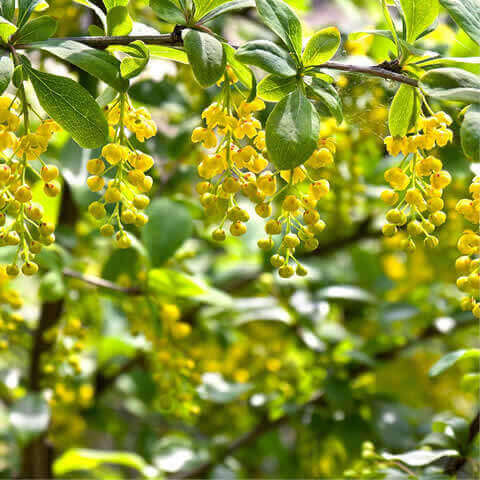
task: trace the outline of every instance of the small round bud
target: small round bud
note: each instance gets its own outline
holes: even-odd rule
[[[267,251],[271,250],[273,248],[274,244],[273,240],[270,238],[262,238],[264,239],[259,239],[257,242],[257,246],[262,250]]]
[[[45,183],[43,189],[45,194],[50,197],[55,197],[60,193],[61,189],[60,185],[58,182],[54,181],[53,182]]]
[[[226,239],[226,235],[224,230],[219,228],[212,232],[212,239],[217,242],[222,242]]]
[[[100,228],[100,232],[102,236],[107,237],[112,237],[115,232],[113,225],[109,224],[105,224]]]
[[[277,268],[281,267],[284,263],[285,262],[285,258],[282,256],[278,254],[276,254],[271,257],[270,262],[271,263],[273,267]]]
[[[30,261],[26,261],[22,266],[22,270],[23,274],[29,276],[33,275],[38,272],[38,265],[35,263]]]
[[[287,264],[283,264],[279,269],[279,271],[278,271],[281,278],[289,278],[293,276],[294,272],[294,270],[292,266]]]
[[[44,165],[41,170],[41,176],[43,181],[45,182],[49,182],[53,180],[58,177],[59,173],[59,172],[58,168],[54,165]]]

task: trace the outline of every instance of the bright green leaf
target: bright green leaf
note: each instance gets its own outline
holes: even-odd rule
[[[271,162],[280,170],[292,169],[304,163],[311,155],[317,146],[320,127],[320,119],[314,107],[300,90],[296,90],[281,100],[272,111],[266,123],[266,144]]]
[[[445,8],[459,26],[478,44],[480,44],[480,0],[440,0],[441,5]]]
[[[200,20],[208,13],[222,5],[228,2],[228,0],[194,0],[195,8],[195,20]]]
[[[268,72],[277,75],[289,77],[296,74],[296,67],[292,58],[288,52],[271,41],[265,40],[255,40],[245,44],[238,49],[236,55],[237,59],[244,63],[256,66]]]
[[[132,19],[130,17],[127,7],[123,6],[117,6],[110,9],[107,13],[107,34],[113,36],[120,36],[129,35],[132,29],[133,25]]]
[[[188,64],[188,57],[184,51],[169,47],[153,45],[147,45],[147,49],[148,48],[152,57],[156,57],[175,61],[184,64]]]
[[[197,23],[204,23],[208,22],[221,15],[238,11],[248,8],[252,8],[255,7],[255,0],[233,0],[222,4],[211,10],[203,17]]]
[[[27,22],[34,10],[36,10],[42,7],[42,4],[45,4],[48,8],[48,4],[42,0],[18,0],[18,7],[17,24],[18,28],[21,28],[23,24]]]
[[[45,42],[33,44],[32,48],[38,49],[45,51],[74,65],[106,83],[117,90],[122,91],[129,85],[120,76],[120,62],[112,55],[105,51],[96,49],[72,40],[55,39],[51,39]]]
[[[14,17],[15,11],[15,0],[2,0],[0,3],[0,16],[4,18],[9,21],[12,21]]]
[[[391,136],[405,136],[410,129],[415,125],[419,111],[418,101],[416,92],[414,88],[407,85],[401,85],[394,98],[390,107],[388,121]]]
[[[443,100],[457,101],[465,103],[476,103],[480,102],[480,77],[470,72],[457,68],[441,68],[428,71],[421,79],[420,86],[427,95]]]
[[[338,125],[343,121],[343,114],[341,100],[334,86],[316,77],[312,77],[311,82],[307,84],[307,97],[316,101],[326,108],[328,113],[336,118]]]
[[[223,42],[223,46],[226,54],[226,59],[228,64],[232,69],[237,76],[240,82],[246,87],[250,89],[252,88],[252,80],[254,79],[254,75],[251,69],[245,65],[236,58],[236,53],[235,49],[228,44]]]
[[[406,41],[409,43],[413,43],[437,18],[439,9],[438,0],[399,0],[405,16],[407,34]]]
[[[462,123],[460,132],[462,149],[466,156],[473,162],[480,162],[480,105],[471,105],[465,115]]]
[[[10,37],[17,31],[17,27],[8,21],[0,17],[0,38],[4,43],[8,43]]]
[[[226,64],[226,56],[222,45],[219,41],[209,34],[193,30],[188,30],[184,36],[184,47],[193,70],[196,79],[201,86],[206,87],[210,86],[220,79],[224,72]]]
[[[480,358],[480,349],[462,349],[450,353],[444,356],[436,363],[432,367],[429,372],[429,376],[433,377],[437,376],[445,371],[451,367],[455,364],[460,360],[469,359],[476,359]]]
[[[302,43],[302,30],[300,20],[289,6],[281,0],[257,0],[257,10],[266,25],[275,33],[276,33],[288,48],[296,53],[299,58],[301,57]]]
[[[79,145],[85,148],[93,148],[105,144],[108,133],[108,125],[101,109],[86,89],[71,79],[38,71],[28,66],[27,70],[40,104],[45,111],[68,132]]]
[[[168,269],[154,269],[149,271],[148,276],[148,286],[151,291],[157,295],[172,297],[179,297],[192,298],[204,294],[206,290],[203,285],[199,283],[196,279],[181,272]]]
[[[266,101],[277,102],[281,100],[296,89],[297,85],[297,77],[284,77],[270,74],[265,77],[259,82],[257,91],[260,98]]]
[[[14,37],[15,41],[19,43],[27,43],[45,41],[55,34],[57,27],[57,21],[53,18],[47,15],[45,15],[34,19],[22,26],[16,33]]]
[[[128,46],[122,49],[124,52],[128,53],[129,56],[122,59],[120,67],[120,71],[123,78],[128,79],[132,78],[140,74],[144,70],[148,63],[150,56],[150,51],[141,40],[136,40],[128,45]]]
[[[158,17],[164,22],[173,24],[184,25],[186,21],[184,14],[180,8],[172,1],[168,0],[150,0],[150,6]]]
[[[302,59],[304,66],[319,65],[331,59],[335,54],[340,44],[340,33],[336,27],[329,27],[315,33],[309,40],[303,53]]]
[[[142,231],[142,239],[150,257],[151,265],[156,267],[161,265],[172,256],[185,240],[191,236],[193,226],[191,217],[185,207],[166,198],[160,198],[153,201],[147,210],[149,217],[149,221]]]

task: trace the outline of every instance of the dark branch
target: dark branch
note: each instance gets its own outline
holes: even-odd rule
[[[173,47],[182,47],[183,43],[177,28],[170,34],[146,35],[122,36],[84,36],[59,38],[55,40],[72,40],[97,49],[104,49],[110,46],[121,45],[127,45],[136,40],[141,40],[147,45],[157,45]],[[418,86],[418,82],[414,79],[402,74],[383,68],[382,64],[378,66],[361,66],[345,64],[337,62],[326,62],[313,68],[331,69],[355,73],[361,73],[386,79],[409,85],[414,87]],[[14,49],[28,49],[35,48],[35,44],[17,44]]]
[[[75,271],[68,268],[64,268],[63,273],[64,276],[77,279],[96,287],[103,288],[122,293],[126,295],[133,296],[140,296],[145,294],[144,290],[139,287],[124,287],[99,277],[94,276],[81,273],[82,272]]]

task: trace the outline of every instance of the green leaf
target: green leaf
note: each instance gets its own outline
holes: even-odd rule
[[[419,110],[418,100],[416,92],[414,88],[407,85],[401,85],[394,98],[390,107],[388,121],[391,136],[405,136],[411,128],[415,125]]]
[[[480,105],[472,105],[467,111],[463,120],[460,131],[462,149],[466,156],[473,162],[480,162]]]
[[[311,82],[307,87],[307,97],[320,103],[326,108],[330,115],[336,118],[338,125],[343,121],[343,114],[341,100],[334,86],[316,77],[312,77]]]
[[[34,19],[24,24],[14,35],[14,40],[18,43],[27,43],[45,41],[55,34],[57,27],[57,21],[52,17],[45,15]]]
[[[189,63],[187,55],[184,51],[169,47],[153,45],[147,45],[151,56],[166,59],[175,61],[180,63],[187,64]]]
[[[180,8],[172,1],[168,0],[150,0],[150,6],[158,17],[163,21],[167,23],[182,25],[186,25],[186,20],[184,14]]]
[[[98,17],[102,23],[104,32],[107,30],[107,23],[106,16],[103,10],[98,6],[89,0],[72,0],[76,3],[85,6],[95,12],[95,13]]]
[[[266,101],[277,102],[295,90],[297,86],[297,79],[295,76],[286,78],[286,77],[269,74],[259,82],[257,91],[259,97]]]
[[[8,43],[10,37],[17,31],[17,27],[5,19],[0,17],[0,38],[4,43]]]
[[[161,265],[172,256],[175,252],[192,233],[193,226],[191,217],[185,207],[166,198],[163,198],[154,200],[147,210],[149,217],[149,221],[142,231],[142,238],[145,246],[149,254],[152,266],[156,267]]]
[[[302,43],[302,30],[300,20],[289,6],[281,0],[257,0],[257,9],[265,24],[275,33],[276,33],[288,48],[296,53],[299,59],[301,57]]]
[[[445,371],[455,364],[460,360],[469,359],[476,359],[480,358],[480,349],[475,349],[465,349],[459,350],[452,352],[444,356],[436,363],[432,367],[429,372],[429,376],[433,377],[437,376]]]
[[[118,36],[129,35],[133,27],[133,23],[128,11],[127,7],[123,6],[116,6],[109,10],[106,17],[107,23],[107,34],[113,36]]]
[[[255,0],[233,0],[222,4],[213,9],[207,14],[198,21],[200,24],[208,22],[221,15],[228,13],[239,11],[247,8],[251,8],[255,7]]]
[[[440,0],[441,5],[445,8],[459,26],[478,44],[480,44],[480,0]]]
[[[206,87],[213,85],[223,75],[226,64],[226,55],[221,43],[211,35],[194,30],[188,30],[184,36],[184,47],[193,70],[194,75],[197,81],[201,86]]]
[[[257,40],[248,42],[239,48],[236,53],[236,58],[244,63],[256,66],[270,73],[288,77],[296,75],[296,66],[292,58],[288,52],[271,41],[265,40]]]
[[[447,449],[449,450],[439,450],[435,451],[423,450],[418,450],[407,452],[403,454],[395,454],[383,453],[381,456],[387,460],[399,461],[413,467],[418,467],[428,465],[444,457],[452,457],[460,455],[456,450]]]
[[[303,53],[302,60],[304,66],[319,65],[331,59],[335,54],[340,44],[340,33],[336,27],[329,27],[315,33],[309,40]]]
[[[421,79],[420,86],[427,95],[443,100],[457,101],[465,103],[476,103],[480,102],[480,78],[474,74],[458,68],[441,68],[428,71]]]
[[[468,373],[464,375],[463,376],[461,382],[461,388],[465,391],[475,394],[479,391],[480,387],[480,373]]]
[[[437,18],[439,9],[438,0],[400,0],[406,23],[406,41],[409,43],[414,43],[415,41]]]
[[[54,462],[53,469],[55,476],[60,477],[68,476],[68,474],[76,471],[95,470],[103,464],[108,464],[119,465],[142,472],[152,474],[155,469],[147,464],[143,458],[136,454],[127,452],[115,451],[104,451],[85,449],[69,449]]]
[[[251,69],[238,60],[235,55],[236,53],[235,49],[226,43],[222,43],[224,48],[227,62],[237,76],[240,82],[247,88],[252,89],[253,85],[256,81],[255,77]]]
[[[286,170],[294,168],[304,163],[311,155],[317,146],[320,127],[320,119],[314,107],[300,90],[296,90],[281,100],[272,111],[266,123],[266,144],[271,162],[280,170]]]
[[[121,74],[124,79],[130,79],[140,74],[144,70],[148,63],[150,56],[150,51],[141,40],[136,40],[128,45],[128,46],[122,49],[124,52],[128,53],[128,57],[122,59],[120,69]]]
[[[228,2],[228,0],[194,0],[195,10],[195,20],[198,21],[203,18],[206,14],[224,4]]]
[[[72,40],[51,39],[45,42],[33,44],[32,48],[41,50],[47,52],[72,64],[85,71],[91,75],[103,81],[115,89],[120,91],[124,90],[128,87],[128,83],[123,80],[120,75],[120,62],[112,55],[105,51],[96,49]]]
[[[392,19],[388,8],[387,1],[388,0],[382,0],[382,8],[384,15],[386,21],[396,50],[397,55],[401,54],[400,53],[400,48],[398,35],[396,29],[396,27]]]
[[[26,67],[40,104],[47,114],[62,126],[81,147],[88,148],[94,148],[104,144],[107,140],[108,130],[108,125],[102,111],[94,99],[86,89],[71,79],[38,71],[30,67]]]
[[[11,21],[13,20],[15,12],[15,0],[2,0],[2,2],[0,2],[0,16],[5,18],[6,20]]]
[[[168,269],[154,269],[149,271],[148,276],[148,286],[150,291],[157,295],[172,297],[182,297],[189,298],[198,296],[204,294],[206,290],[196,279],[181,272]]]
[[[13,61],[11,59],[9,54],[5,51],[0,51],[0,96],[6,90],[9,85],[13,75],[14,67]]]
[[[38,393],[29,393],[12,405],[9,418],[11,424],[21,437],[25,440],[29,439],[44,432],[47,428],[50,420],[50,409],[45,399]]]
[[[48,3],[43,0],[18,0],[18,7],[17,24],[18,28],[21,28],[23,24],[27,22],[34,10],[41,10],[43,6],[48,8]]]

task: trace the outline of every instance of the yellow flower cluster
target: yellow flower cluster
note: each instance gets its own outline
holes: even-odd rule
[[[429,248],[435,248],[438,244],[438,239],[433,234],[436,228],[443,224],[446,220],[446,213],[442,211],[444,204],[442,198],[443,190],[451,183],[451,175],[443,167],[441,160],[425,152],[437,146],[443,147],[452,140],[453,134],[447,127],[452,123],[450,118],[445,112],[438,112],[434,116],[420,118],[418,131],[414,134],[399,138],[388,137],[384,140],[388,151],[393,157],[401,153],[405,156],[400,165],[389,169],[385,173],[385,179],[390,185],[392,189],[383,191],[380,198],[388,205],[392,207],[386,214],[387,223],[383,226],[383,233],[387,236],[394,236],[400,227],[406,225],[408,236],[403,242],[403,248],[407,251],[415,251],[414,237],[421,235],[425,236],[424,243]]]
[[[186,342],[191,333],[192,329],[189,323],[181,321],[181,311],[175,303],[164,302],[155,302],[155,310],[159,318],[152,318],[152,301],[148,304],[139,298],[133,305],[131,301],[125,305],[133,334],[137,334],[141,332],[154,347],[155,354],[153,358],[154,377],[159,389],[159,394],[157,398],[159,408],[176,416],[188,418],[201,412],[196,402],[197,396],[196,387],[200,378],[195,370],[196,364],[189,356],[186,347]]]
[[[273,235],[282,235],[280,252],[272,256],[271,264],[279,269],[280,277],[287,278],[296,273],[302,277],[308,272],[294,257],[295,248],[301,245],[307,250],[314,250],[318,245],[317,235],[326,228],[316,209],[317,201],[329,193],[329,181],[322,179],[315,181],[309,176],[309,169],[319,169],[332,165],[335,146],[333,140],[321,138],[315,151],[305,164],[292,170],[278,171],[268,163],[265,141],[265,134],[259,121],[254,117],[254,113],[266,108],[262,100],[234,102],[229,86],[236,80],[226,74],[219,102],[209,106],[202,114],[206,126],[196,128],[192,134],[192,142],[201,142],[206,149],[214,150],[204,156],[198,167],[198,175],[205,180],[197,184],[197,192],[209,218],[217,220],[220,224],[212,233],[213,240],[221,242],[226,239],[225,224],[229,223],[229,231],[234,236],[241,236],[247,232],[246,222],[250,219],[248,212],[239,206],[236,194],[241,194],[255,205],[255,212],[265,220],[272,216],[272,201],[283,193],[289,194],[283,200],[281,214],[267,221],[265,228],[268,237],[258,241],[259,248],[266,251],[274,247]],[[296,185],[305,180],[311,182],[309,194],[300,193]],[[290,265],[290,258],[296,263],[296,269]]]
[[[90,159],[87,164],[87,169],[90,176],[87,180],[88,187],[94,192],[102,192],[102,198],[89,205],[89,212],[94,218],[103,222],[100,231],[103,236],[110,237],[115,234],[115,243],[120,248],[128,248],[131,244],[131,238],[123,226],[132,225],[142,228],[148,221],[148,216],[142,211],[149,205],[149,198],[146,194],[152,188],[153,178],[145,173],[155,164],[152,157],[133,148],[125,133],[125,128],[137,137],[138,141],[143,142],[156,134],[156,126],[146,108],[133,109],[126,94],[121,94],[119,98],[106,108],[107,119],[110,127],[112,142],[104,146],[100,158]],[[104,176],[110,173],[110,179],[106,182]]]
[[[477,232],[470,230],[465,230],[459,239],[457,245],[458,250],[463,255],[457,258],[455,265],[458,276],[457,287],[463,292],[467,294],[461,301],[462,309],[472,311],[475,316],[480,319],[480,234],[477,226]],[[469,189],[473,199],[461,199],[456,206],[456,211],[460,214],[468,221],[476,225],[480,225],[480,177],[475,177]]]
[[[52,120],[46,120],[39,125],[35,132],[30,131],[27,119],[25,119],[24,134],[17,138],[16,132],[20,126],[22,113],[18,113],[18,103],[7,96],[1,96],[0,101],[0,239],[0,245],[18,246],[13,262],[5,268],[9,276],[14,277],[18,275],[20,270],[17,264],[19,256],[22,261],[21,271],[26,275],[35,274],[38,270],[38,266],[33,260],[36,254],[40,252],[43,245],[51,245],[55,239],[53,232],[55,227],[52,223],[43,221],[44,211],[42,205],[32,201],[33,196],[31,186],[27,181],[26,172],[30,170],[40,177],[44,184],[43,189],[46,195],[53,197],[57,196],[61,189],[58,181],[59,171],[55,165],[46,165],[40,156],[46,151],[50,138],[61,128]],[[29,162],[39,159],[42,165],[41,171],[37,172]]]

